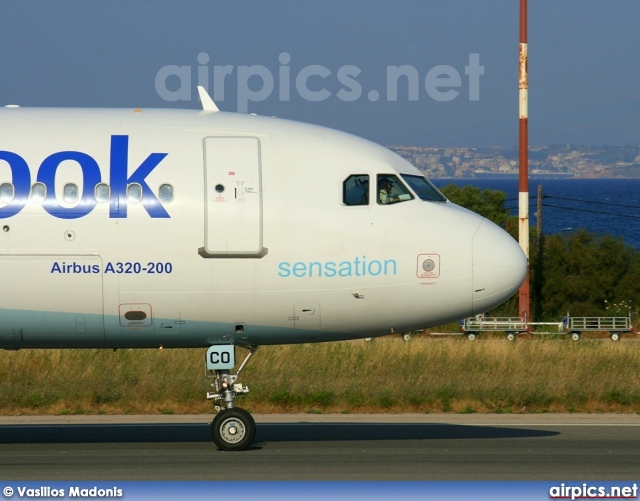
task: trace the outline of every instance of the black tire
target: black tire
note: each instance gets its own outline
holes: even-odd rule
[[[255,421],[249,412],[240,408],[233,408],[224,410],[217,414],[211,424],[211,433],[213,441],[221,451],[237,451],[246,449],[253,441],[255,437],[256,429]]]
[[[574,341],[579,341],[580,339],[580,332],[572,332],[571,335],[571,339]]]
[[[506,336],[506,339],[509,341],[515,341],[516,337],[516,334],[512,333],[508,333]]]
[[[611,340],[615,342],[619,341],[620,339],[620,333],[616,332],[612,332],[610,335]]]
[[[468,333],[467,336],[468,340],[473,341],[475,341],[477,337],[478,336],[474,333]]]

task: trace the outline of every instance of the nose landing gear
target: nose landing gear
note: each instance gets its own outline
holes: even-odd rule
[[[207,352],[206,365],[208,374],[215,378],[213,385],[216,391],[207,393],[207,400],[214,400],[214,406],[218,413],[210,424],[212,439],[219,449],[226,451],[237,451],[246,449],[254,440],[256,431],[255,421],[249,412],[241,408],[235,407],[235,397],[249,392],[248,387],[236,383],[239,374],[258,348],[252,346],[247,356],[235,374],[230,374],[230,370],[235,364],[235,346],[229,346],[211,346]]]
[[[249,412],[241,408],[224,409],[216,415],[211,424],[211,433],[213,441],[221,450],[228,451],[244,450],[252,443],[255,437],[256,429],[255,421]]]

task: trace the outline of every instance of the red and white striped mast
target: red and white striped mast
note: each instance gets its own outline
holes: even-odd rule
[[[527,0],[520,0],[520,33],[519,56],[519,243],[529,261],[529,197],[528,174],[528,53],[527,30]],[[529,275],[527,270],[527,276],[519,291],[519,316],[527,320],[531,322],[530,309]]]

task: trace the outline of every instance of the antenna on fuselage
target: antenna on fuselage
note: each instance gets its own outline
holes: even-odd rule
[[[200,86],[197,86],[198,91],[201,103],[204,111],[208,111],[217,112],[220,110],[219,109],[204,87]]]

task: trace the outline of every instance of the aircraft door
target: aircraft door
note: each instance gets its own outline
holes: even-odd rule
[[[100,343],[104,338],[102,263],[101,257],[97,254],[89,253],[67,254],[56,252],[7,251],[0,253],[0,274],[4,288],[0,295],[2,306],[0,310],[0,340],[39,344],[56,343]],[[26,277],[37,277],[30,281]]]
[[[260,140],[254,137],[208,137],[204,139],[205,183],[205,242],[199,253],[204,257],[230,257],[235,256],[260,257],[264,254],[262,242],[262,202]]]

